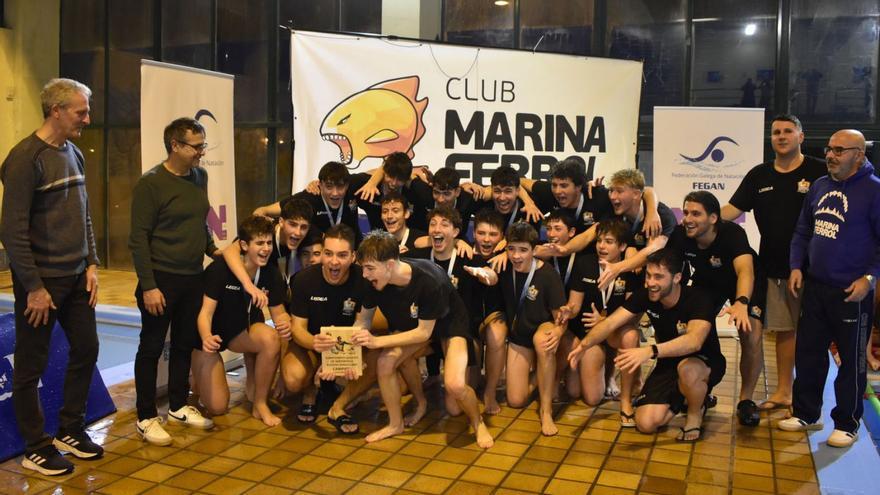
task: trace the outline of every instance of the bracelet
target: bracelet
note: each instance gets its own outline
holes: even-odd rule
[[[652,353],[651,359],[657,359],[659,355],[659,350],[657,345],[655,344],[653,344],[651,345]]]

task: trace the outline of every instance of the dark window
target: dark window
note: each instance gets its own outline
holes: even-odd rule
[[[212,18],[211,14],[212,0],[189,0],[185,2],[174,0],[162,0],[162,61],[211,70],[213,57],[211,41],[212,32],[211,25]]]
[[[74,79],[88,85],[92,91],[90,103],[92,125],[103,124],[106,97],[105,82],[105,19],[104,0],[63,0],[61,6],[62,16],[61,21],[60,76]]]
[[[843,3],[814,0],[792,0],[792,11],[790,55],[789,94],[791,111],[807,121],[824,121],[871,122],[875,120],[878,44],[880,28],[878,3],[874,0],[857,0]]]
[[[515,47],[514,16],[514,2],[509,2],[505,5],[497,5],[490,1],[480,0],[447,0],[445,16],[446,26],[446,40],[452,42],[479,46],[500,47]]]
[[[683,88],[686,48],[686,9],[684,0],[621,0],[607,3],[607,39],[609,57],[643,61],[643,85],[640,112],[642,116],[652,117],[654,106],[679,105],[684,103]]]
[[[694,3],[694,16],[693,20],[694,42],[690,103],[697,106],[752,107],[773,108],[773,93],[776,58],[776,23],[777,0],[744,0],[737,2],[719,2],[707,0],[699,0]]]
[[[153,59],[154,48],[153,11],[154,2],[147,0],[134,0],[123,2],[109,2],[109,38],[110,46],[109,59],[110,85],[107,97],[108,105],[108,124],[119,124],[138,125],[140,121],[140,69],[141,59]]]
[[[578,0],[561,3],[553,8],[547,8],[547,2],[540,0],[520,0],[520,47],[526,49],[535,49],[539,51],[587,55],[591,53],[590,47],[593,22],[593,0]]]
[[[268,117],[268,44],[269,30],[278,28],[270,25],[268,6],[271,0],[255,0],[247,2],[236,0],[218,0],[218,38],[217,69],[221,72],[235,75],[234,104],[234,116],[236,123],[253,122],[265,122]]]

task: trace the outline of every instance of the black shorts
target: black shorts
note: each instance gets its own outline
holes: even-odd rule
[[[454,337],[463,337],[468,343],[468,362],[469,366],[478,364],[477,353],[476,351],[479,340],[478,335],[478,328],[471,324],[470,318],[466,307],[458,293],[454,292],[450,300],[450,308],[448,313],[443,317],[436,321],[431,340],[431,345],[435,352],[442,356],[442,341]]]
[[[677,414],[684,409],[685,398],[679,390],[678,381],[677,366],[681,359],[671,358],[667,359],[661,359],[646,380],[640,395],[633,401],[634,407],[651,404],[668,404],[672,413]],[[713,387],[721,382],[726,370],[726,359],[722,356],[712,359],[706,356],[697,354],[690,356],[701,360],[711,369],[708,382],[707,394],[711,393]]]
[[[239,329],[236,330],[227,328],[212,328],[212,334],[221,336],[221,341],[219,350],[216,352],[221,352],[227,350],[230,343],[243,332],[249,331],[252,326],[257,323],[265,323],[265,321],[258,320],[250,322],[247,328]],[[193,347],[198,350],[202,350],[202,343],[200,338],[197,338],[198,342],[194,343]]]
[[[764,324],[767,300],[767,288],[768,278],[763,276],[755,279],[752,296],[750,299],[749,309],[749,316],[759,321]]]
[[[535,329],[526,335],[519,333],[511,331],[508,334],[508,341],[519,346],[524,347],[530,349],[534,349],[534,344],[533,340],[534,334],[537,329]]]

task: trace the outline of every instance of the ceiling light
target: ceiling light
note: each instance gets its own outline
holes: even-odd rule
[[[494,4],[497,6],[507,6],[509,3],[509,1],[507,0],[495,0]]]
[[[750,23],[746,25],[744,30],[744,34],[748,36],[751,36],[755,34],[757,29],[757,25],[754,23]]]

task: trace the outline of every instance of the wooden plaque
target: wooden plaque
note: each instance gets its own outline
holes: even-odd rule
[[[325,370],[333,370],[337,376],[344,376],[347,369],[356,369],[360,374],[363,368],[362,351],[362,347],[352,344],[352,338],[357,328],[355,327],[347,327],[325,326],[320,329],[321,334],[332,336],[336,342],[336,346],[330,350],[322,353],[322,365]]]

